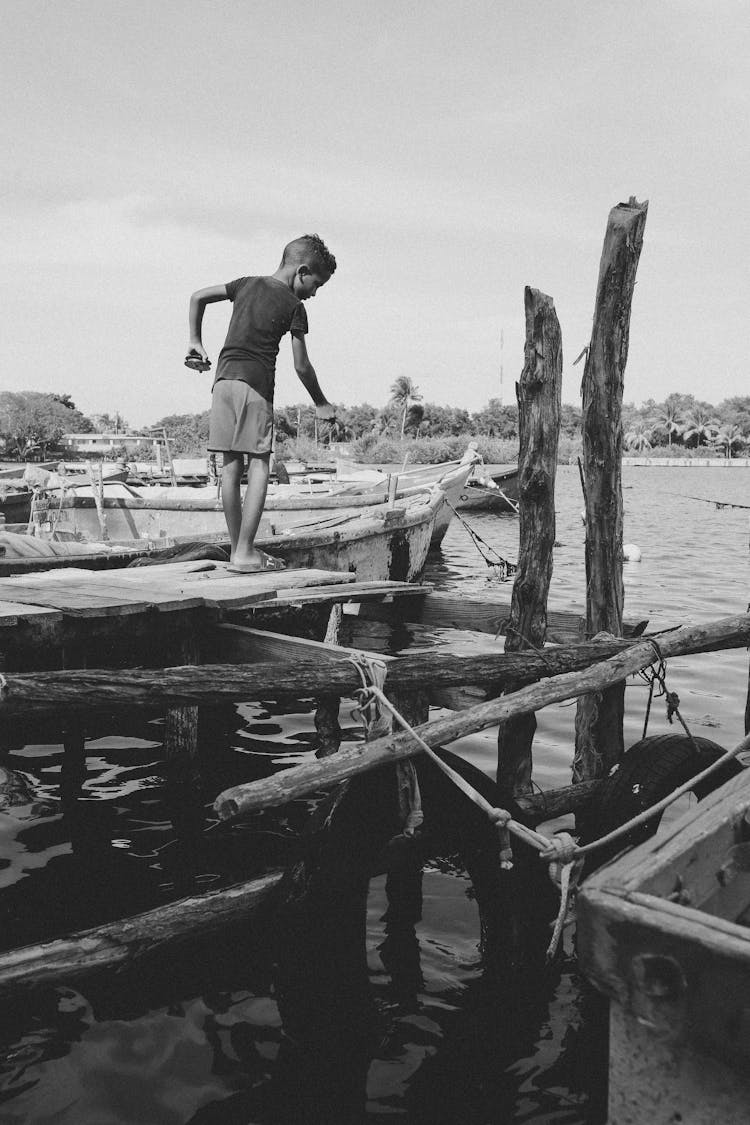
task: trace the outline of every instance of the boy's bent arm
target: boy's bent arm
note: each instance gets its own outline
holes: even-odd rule
[[[319,384],[315,370],[308,356],[305,338],[303,334],[292,333],[292,343],[293,357],[295,370],[300,380],[310,396],[316,407],[329,407],[329,404]]]
[[[189,307],[189,331],[190,335],[188,353],[195,352],[207,362],[208,358],[202,343],[202,324],[204,311],[207,304],[229,299],[225,285],[217,285],[204,288],[195,292],[191,295]]]

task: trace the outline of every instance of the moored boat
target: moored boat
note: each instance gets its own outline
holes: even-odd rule
[[[750,812],[750,772],[746,769],[692,809],[660,835],[603,867],[586,881],[578,899],[578,953],[583,971],[610,1000],[609,1069],[609,1123],[617,1125],[638,1121],[662,1125],[678,1121],[690,1125],[719,1120],[724,1125],[744,1125],[750,1100],[750,1042],[747,1033],[750,1000],[750,882],[747,841]]]
[[[489,474],[484,466],[477,466],[459,500],[457,507],[463,511],[481,511],[518,513],[519,495],[518,468],[513,468]]]
[[[288,567],[304,567],[355,572],[361,579],[410,581],[419,576],[425,564],[436,519],[446,504],[445,493],[439,488],[385,504],[311,512],[295,508],[263,515],[256,542],[261,549],[283,559]],[[61,497],[60,518],[66,511],[85,516],[92,531],[88,543],[80,541],[81,530],[67,532],[68,543],[54,540],[67,537],[60,521],[47,537],[0,534],[0,576],[6,576],[32,570],[74,565],[102,569],[128,565],[136,556],[164,557],[182,544],[197,543],[229,548],[223,513],[217,511],[221,530],[194,532],[169,537],[157,534],[143,537],[136,529],[132,514],[145,509],[119,506],[116,502],[87,497]],[[96,535],[101,515],[107,528],[108,540]],[[64,507],[77,499],[77,507]]]
[[[138,491],[127,485],[105,482],[101,489],[91,484],[71,487],[53,495],[46,514],[52,530],[90,539],[102,539],[104,528],[111,540],[189,536],[194,538],[225,533],[225,517],[216,485],[202,489],[164,488]],[[407,473],[367,484],[348,482],[327,485],[301,482],[287,485],[272,485],[268,492],[260,530],[272,535],[302,522],[311,525],[316,522],[350,518],[367,509],[387,511],[390,502],[388,484],[390,479],[396,504],[426,496],[436,488],[449,502],[439,507],[431,533],[431,547],[440,545],[472,469],[472,458],[444,466],[425,466],[430,473]]]

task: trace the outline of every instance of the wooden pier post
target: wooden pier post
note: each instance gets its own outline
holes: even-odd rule
[[[179,893],[189,893],[193,890],[195,876],[200,867],[200,853],[203,846],[204,814],[198,757],[199,706],[170,707],[166,712],[163,745],[165,764],[165,802],[176,836],[178,847],[173,858],[172,878]],[[174,658],[182,665],[193,665],[201,662],[198,637],[186,620],[182,625],[175,640]]]
[[[527,286],[524,295],[526,323],[526,337],[524,366],[516,391],[519,409],[519,431],[520,539],[517,576],[514,583],[510,619],[505,640],[505,652],[514,652],[530,648],[542,648],[545,639],[547,599],[552,571],[555,524],[554,490],[556,473],[561,397],[562,357],[561,331],[552,298]],[[497,785],[504,797],[531,793],[532,743],[537,723],[532,712],[501,724],[498,731]]]
[[[314,717],[314,722],[318,738],[316,757],[325,757],[339,751],[342,738],[342,731],[339,721],[340,699],[337,695],[325,693],[318,696]],[[339,646],[343,614],[341,604],[335,603],[331,608],[324,640],[325,645]]]
[[[632,197],[629,202],[616,205],[609,215],[600,265],[591,340],[587,353],[582,385],[582,418],[586,523],[587,635],[591,637],[601,632],[622,636],[624,590],[622,572],[623,518],[621,469],[622,455],[622,427],[621,416],[624,374],[628,352],[631,305],[648,206]],[[573,771],[574,782],[604,776],[624,752],[623,731],[624,683],[579,699],[576,720],[576,744]]]

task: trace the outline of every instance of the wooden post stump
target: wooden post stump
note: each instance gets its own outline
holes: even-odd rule
[[[562,365],[561,331],[552,299],[539,291],[527,287],[524,294],[526,321],[525,363],[516,391],[519,408],[519,431],[520,539],[517,576],[514,583],[510,619],[505,640],[505,652],[514,652],[530,648],[542,648],[545,640],[547,599],[552,571],[555,530],[554,492],[560,419]],[[498,731],[497,785],[504,796],[527,794],[531,792],[532,742],[536,727],[536,717],[532,712],[501,724]],[[512,691],[518,685],[512,684],[505,691]]]
[[[609,216],[600,265],[592,335],[587,354],[582,385],[583,407],[582,417],[586,522],[587,633],[590,638],[603,631],[621,638],[624,594],[622,572],[623,514],[621,471],[622,451],[622,426],[621,417],[624,375],[627,358],[632,299],[648,206],[632,199],[613,208]],[[624,753],[623,729],[624,683],[579,700],[576,721],[576,746],[572,778],[577,781],[605,776]]]
[[[322,758],[338,752],[342,738],[342,732],[339,721],[340,699],[338,695],[325,693],[318,696],[314,719],[315,726],[318,736],[318,745],[316,751],[316,757]],[[334,646],[340,644],[343,615],[341,604],[334,604],[331,609],[324,639],[324,643]]]
[[[175,885],[182,894],[193,890],[194,877],[200,866],[200,855],[203,845],[204,816],[198,757],[199,706],[169,707],[165,719],[163,746],[165,762],[165,793],[166,803],[178,843],[178,848],[173,858],[174,869],[171,873]],[[177,641],[174,659],[185,666],[199,663],[199,642],[193,631],[185,628]]]

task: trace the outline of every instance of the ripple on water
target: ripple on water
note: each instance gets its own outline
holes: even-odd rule
[[[571,933],[566,934],[566,955],[558,969],[509,1014],[507,998],[495,995],[480,970],[475,906],[467,895],[469,885],[447,861],[426,872],[423,922],[419,928],[422,981],[410,1006],[396,1003],[381,955],[385,902],[383,879],[373,881],[367,916],[368,966],[382,1033],[370,1059],[366,1119],[473,1125],[504,1121],[571,1124],[601,1121],[601,1081],[590,1073],[603,1036],[576,974]],[[235,953],[229,980],[200,992],[189,984],[165,1006],[145,987],[116,998],[113,989],[53,990],[18,1011],[4,1010],[0,1070],[4,1123],[83,1125],[271,1123],[276,1119],[271,1091],[281,1043],[280,1016],[263,959]],[[24,910],[47,914],[62,895],[79,896],[92,925],[108,908],[107,889],[120,902],[175,894],[182,858],[165,802],[160,765],[161,722],[133,722],[128,729],[93,732],[85,794],[73,827],[61,814],[29,820],[27,806],[0,815],[1,905],[11,930]],[[748,513],[690,500],[689,496],[750,503],[750,469],[639,469],[624,467],[625,541],[639,545],[643,562],[625,565],[626,614],[649,617],[655,628],[744,612],[748,601]],[[310,709],[267,701],[216,710],[203,766],[207,844],[197,881],[238,878],[282,859],[315,803],[308,800],[255,816],[230,831],[217,827],[210,800],[224,786],[310,758],[315,735]],[[726,747],[740,740],[747,681],[747,653],[738,651],[669,661],[668,674],[689,724]],[[559,469],[557,533],[550,604],[558,608],[583,607],[585,595],[580,485],[576,466]],[[461,525],[455,521],[425,576],[440,588],[510,598],[511,586],[499,583]],[[573,741],[574,706],[558,703],[540,714],[535,746],[535,778],[544,788],[568,782]],[[42,741],[12,750],[7,765],[28,773],[46,799],[56,795],[63,747]],[[469,521],[500,555],[516,558],[519,526],[515,517],[472,516]],[[642,736],[647,686],[636,677],[626,688],[626,743]],[[495,764],[495,733],[486,730],[454,746],[491,775]],[[662,703],[654,702],[649,732],[669,731]],[[164,974],[167,981],[183,967],[176,959]],[[351,731],[348,702],[342,710]]]

